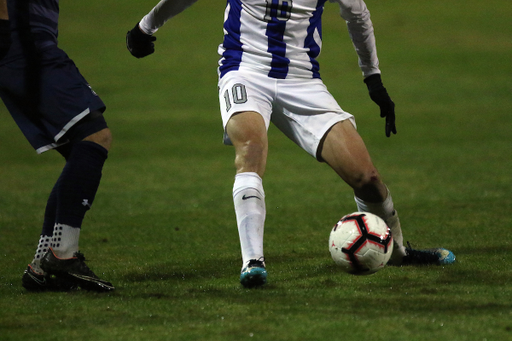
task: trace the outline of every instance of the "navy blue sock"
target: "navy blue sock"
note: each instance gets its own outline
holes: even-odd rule
[[[54,190],[56,193],[56,213],[54,223],[65,224],[77,228],[81,227],[82,222],[86,213],[91,207],[100,183],[103,165],[108,155],[108,151],[103,147],[96,143],[88,141],[75,142],[72,148],[64,168],[55,186]],[[50,200],[52,199],[52,195],[50,195]]]
[[[55,223],[56,219],[57,203],[57,184],[55,184],[53,188],[47,201],[44,217],[43,225],[41,235],[44,236],[52,236]]]

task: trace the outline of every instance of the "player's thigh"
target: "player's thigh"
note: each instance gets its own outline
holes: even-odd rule
[[[226,131],[235,149],[235,165],[237,173],[246,172],[257,172],[262,178],[265,172],[268,149],[267,129],[261,115],[257,112],[249,111],[234,114],[228,122],[226,127]]]
[[[256,113],[261,116],[265,132],[265,135],[268,129],[272,112],[272,99],[271,88],[268,83],[272,81],[267,77],[255,73],[251,73],[236,71],[232,71],[223,76],[219,81],[219,100],[222,119],[224,130],[224,144],[232,144],[227,128],[229,122],[233,117],[243,113]],[[250,121],[243,119],[246,115],[237,118],[237,124],[232,124],[231,134],[233,134],[235,129],[242,123]],[[259,120],[252,118],[250,122],[259,124]]]
[[[289,138],[307,152],[314,157],[321,160],[318,149],[323,138],[332,126],[341,121],[348,120],[355,125],[354,119],[352,115],[344,111],[329,92],[320,79],[301,79],[299,80],[285,80],[279,81],[278,95],[272,118],[272,122]]]

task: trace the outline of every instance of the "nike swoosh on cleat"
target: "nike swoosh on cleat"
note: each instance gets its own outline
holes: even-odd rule
[[[114,287],[104,282],[103,280],[99,279],[84,275],[70,273],[69,275],[74,277],[78,279],[86,281],[90,283],[95,283],[99,285],[104,288],[109,288],[113,289]]]
[[[46,281],[43,277],[43,280],[39,280],[38,278],[33,275],[29,273],[28,274],[34,282],[35,282],[39,285],[41,286],[45,286],[46,285]]]
[[[257,196],[249,196],[243,195],[242,200],[246,200],[251,198],[255,198],[261,200],[261,198]]]

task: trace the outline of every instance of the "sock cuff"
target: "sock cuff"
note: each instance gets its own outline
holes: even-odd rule
[[[255,172],[243,172],[245,173],[240,173],[236,175],[233,187],[233,196],[235,196],[243,190],[247,189],[252,188],[256,190],[263,196],[265,195],[262,182],[262,178]]]
[[[387,189],[387,196],[383,203],[375,203],[367,202],[361,199],[356,196],[354,198],[356,202],[359,211],[365,212],[369,212],[375,214],[385,220],[393,216],[394,209],[394,205],[389,189]]]
[[[56,223],[54,227],[54,232],[52,237],[51,246],[58,257],[63,258],[68,258],[72,257],[73,253],[79,250],[79,240],[81,229],[77,227],[70,226],[65,224]]]
[[[103,160],[103,161],[107,159],[108,155],[108,150],[102,146],[95,142],[89,141],[78,141],[80,142],[75,142],[72,149],[72,153],[76,152],[93,157],[98,157]]]

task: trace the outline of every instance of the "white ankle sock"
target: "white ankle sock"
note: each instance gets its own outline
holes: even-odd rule
[[[56,256],[60,258],[72,258],[74,253],[79,251],[79,245],[78,247],[80,232],[80,228],[78,228],[63,224],[55,224],[54,229],[51,246]]]
[[[236,174],[233,190],[233,198],[239,233],[242,256],[243,266],[251,259],[259,259],[263,257],[263,244],[264,224],[266,215],[265,202],[265,196],[261,179],[257,173],[249,172]]]
[[[400,264],[403,258],[406,254],[405,248],[403,244],[403,239],[401,227],[397,212],[396,212],[389,190],[387,191],[387,197],[383,203],[369,203],[357,197],[355,199],[357,205],[358,211],[372,213],[382,218],[386,223],[390,229],[392,234],[394,243],[392,256],[391,257],[390,264]]]
[[[39,241],[33,260],[31,263],[31,265],[34,270],[34,271],[42,273],[43,271],[40,267],[40,263],[41,259],[43,256],[48,250],[51,245],[51,240],[52,236],[47,236],[41,235]]]

